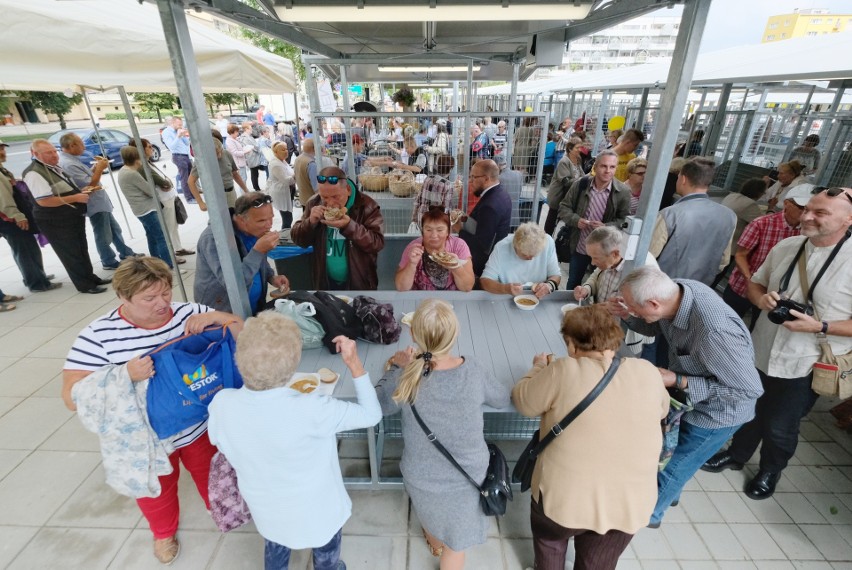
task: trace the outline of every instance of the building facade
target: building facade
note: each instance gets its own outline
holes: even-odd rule
[[[793,38],[810,37],[832,33],[838,33],[852,30],[852,14],[832,14],[829,10],[821,9],[797,9],[792,13],[773,16],[769,17],[762,37],[762,43],[777,41]]]

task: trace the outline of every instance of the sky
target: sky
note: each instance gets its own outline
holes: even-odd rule
[[[795,8],[804,9],[826,9],[835,14],[852,14],[852,0],[713,0],[702,39],[701,52],[715,51],[737,46],[760,43],[768,17],[779,14],[792,13]],[[664,9],[657,13],[661,15],[679,15],[683,8],[678,6],[670,10]]]

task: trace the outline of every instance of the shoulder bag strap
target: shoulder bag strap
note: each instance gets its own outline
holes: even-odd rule
[[[562,421],[553,426],[532,452],[532,456],[537,456],[557,437],[566,429],[568,425],[587,409],[590,404],[597,398],[610,382],[619,367],[621,363],[621,358],[616,355],[604,376],[583,400],[579,403],[564,417]]]
[[[452,465],[468,479],[474,487],[481,491],[481,485],[470,477],[470,476],[438,440],[434,434],[426,425],[419,414],[414,404],[411,404],[410,406],[414,416],[429,441],[434,444],[438,451],[448,459]]]

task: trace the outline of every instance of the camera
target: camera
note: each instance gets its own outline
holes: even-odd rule
[[[792,309],[807,315],[813,316],[814,312],[811,306],[788,299],[779,299],[775,308],[768,312],[767,316],[772,323],[780,325],[785,322],[797,319],[789,313]]]

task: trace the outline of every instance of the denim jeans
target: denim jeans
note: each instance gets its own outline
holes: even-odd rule
[[[566,290],[571,291],[576,287],[581,284],[584,276],[591,263],[591,257],[586,255],[575,252],[571,254],[569,265],[569,272],[566,286]]]
[[[172,154],[172,161],[176,166],[178,170],[178,180],[180,187],[177,191],[182,194],[188,199],[193,199],[192,194],[189,188],[188,181],[191,172],[192,164],[191,160],[187,154]]]
[[[346,566],[340,559],[342,528],[332,538],[327,544],[321,547],[312,549],[313,565],[314,570],[346,570]],[[287,547],[265,539],[264,564],[264,570],[288,570],[291,549]]]
[[[688,481],[710,457],[716,453],[741,425],[712,429],[700,428],[682,420],[680,427],[678,443],[668,464],[658,475],[658,499],[650,522],[657,523],[661,521],[665,512],[672,502],[678,499],[683,488]]]
[[[93,230],[96,247],[102,264],[108,266],[115,266],[118,262],[110,244],[115,244],[117,250],[120,258],[123,259],[134,255],[133,250],[127,246],[123,240],[122,230],[111,212],[99,212],[91,215],[89,218]]]
[[[156,211],[152,211],[138,218],[142,224],[146,234],[150,255],[159,258],[168,264],[171,269],[172,263],[169,251],[166,242],[162,227],[158,218]]]

